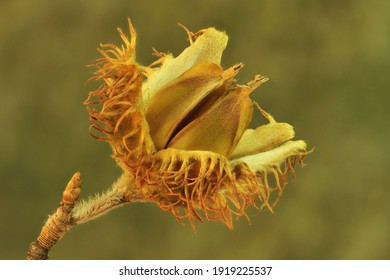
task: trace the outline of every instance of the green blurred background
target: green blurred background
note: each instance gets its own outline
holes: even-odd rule
[[[115,27],[127,28],[126,18],[130,16],[139,34],[137,49],[138,61],[146,65],[155,59],[151,54],[152,46],[161,51],[170,51],[176,55],[188,44],[186,35],[177,25],[178,21],[194,31],[211,26],[228,31],[229,43],[223,58],[224,68],[242,61],[246,66],[239,75],[239,82],[246,83],[255,73],[267,74],[272,80],[251,95],[278,120],[291,123],[296,129],[297,139],[304,139],[316,151],[305,159],[306,167],[296,169],[297,177],[286,187],[284,195],[274,213],[250,211],[252,226],[240,218],[232,232],[220,223],[206,222],[197,225],[198,233],[194,233],[189,225],[181,226],[170,213],[163,212],[154,204],[135,204],[122,207],[97,220],[74,228],[52,249],[50,256],[54,259],[390,259],[390,254],[389,103],[390,83],[390,1],[329,0],[325,1],[296,0],[290,1],[265,0],[251,1],[181,1],[177,0],[159,1],[41,1],[18,0],[0,2],[0,89],[1,99],[0,176],[1,180],[0,209],[0,259],[24,259],[30,242],[38,235],[44,221],[56,208],[65,185],[74,172],[80,171],[83,179],[83,199],[105,189],[121,172],[110,157],[108,144],[94,140],[88,134],[88,115],[82,102],[96,85],[84,85],[93,70],[83,67],[99,57],[96,48],[100,42],[121,43]]]

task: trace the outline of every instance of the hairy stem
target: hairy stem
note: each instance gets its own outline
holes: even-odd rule
[[[44,259],[48,259],[48,254],[51,248],[71,229],[76,225],[89,221],[98,217],[123,204],[138,201],[143,201],[142,196],[138,191],[133,180],[124,174],[115,182],[109,190],[102,194],[97,195],[85,202],[77,202],[81,191],[81,177],[78,171],[73,176],[64,190],[60,204],[55,213],[50,216],[43,227],[37,239],[32,242],[27,255],[27,259],[33,260]]]

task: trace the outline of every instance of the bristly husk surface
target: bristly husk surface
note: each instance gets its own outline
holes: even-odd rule
[[[241,132],[234,140],[217,139],[214,145],[226,145],[226,153],[222,154],[211,150],[176,149],[175,142],[191,140],[191,135],[180,136],[176,129],[166,129],[170,133],[176,133],[177,140],[173,141],[175,134],[160,141],[158,128],[163,128],[167,121],[175,124],[189,121],[188,128],[181,133],[196,131],[197,135],[208,137],[208,132],[201,130],[204,123],[215,121],[195,105],[200,103],[216,102],[206,106],[220,110],[215,103],[227,94],[234,92],[238,94],[261,79],[248,93],[267,79],[258,75],[246,86],[235,86],[233,77],[237,69],[228,77],[223,78],[223,69],[219,74],[202,72],[202,79],[192,67],[205,62],[219,64],[222,52],[227,42],[226,34],[211,28],[192,33],[187,30],[191,44],[182,54],[175,58],[168,54],[157,53],[160,58],[149,66],[139,65],[135,60],[136,33],[129,20],[131,40],[118,28],[124,44],[120,47],[110,44],[103,44],[99,50],[103,57],[92,64],[98,69],[92,79],[103,83],[96,91],[91,92],[85,103],[88,108],[91,124],[90,132],[93,137],[107,142],[111,145],[114,158],[129,178],[135,180],[136,184],[129,184],[127,194],[135,193],[131,188],[137,188],[144,200],[154,202],[166,211],[171,211],[179,221],[187,217],[194,228],[194,219],[204,219],[220,221],[232,229],[234,216],[246,216],[245,209],[251,205],[260,208],[266,207],[272,212],[273,207],[281,196],[290,172],[294,178],[294,166],[296,162],[302,165],[303,159],[307,153],[305,141],[291,141],[294,134],[293,128],[288,124],[278,123],[267,113],[258,107],[269,122],[255,130],[245,130],[247,118],[237,125]],[[147,114],[152,114],[158,110],[159,98],[171,98],[167,95],[157,93],[167,84],[174,88],[186,82],[180,77],[191,74],[188,86],[192,87],[200,82],[216,84],[205,84],[205,95],[214,92],[220,95],[206,102],[200,90],[198,103],[186,110],[191,113],[192,119],[188,121],[188,114],[180,121],[176,121],[164,114],[157,114],[155,118],[162,124],[148,122]],[[240,106],[233,107],[245,110],[250,105]],[[269,184],[269,176],[273,177],[274,185]],[[168,110],[170,105],[169,101],[165,100]],[[254,139],[260,142],[253,146]],[[242,114],[237,114],[238,121],[244,118],[238,119]],[[225,111],[227,119],[230,112]],[[184,143],[185,147],[193,145]]]

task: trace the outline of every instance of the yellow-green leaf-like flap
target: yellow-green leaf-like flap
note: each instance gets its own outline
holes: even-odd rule
[[[276,147],[293,138],[295,133],[292,126],[286,123],[278,123],[270,123],[259,127],[255,129],[247,129],[242,136],[238,144],[234,150],[230,157],[235,158],[262,152],[270,150]]]
[[[145,106],[148,106],[156,92],[173,80],[192,67],[203,62],[211,62],[219,65],[220,64],[223,51],[226,47],[228,41],[228,37],[225,32],[219,31],[214,28],[207,28],[196,33],[200,34],[193,43],[182,52],[179,56],[175,58],[171,55],[166,55],[160,68],[154,68],[147,80],[143,86],[143,101]]]
[[[288,158],[291,156],[303,155],[307,154],[306,149],[307,145],[302,139],[297,141],[288,141],[278,147],[271,150],[265,152],[247,156],[238,159],[232,162],[243,162],[247,164],[250,169],[254,172],[267,172],[271,170],[276,166],[278,166]]]

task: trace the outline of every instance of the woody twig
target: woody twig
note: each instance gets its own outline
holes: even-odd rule
[[[60,204],[55,213],[50,216],[43,227],[37,239],[32,242],[27,255],[27,259],[32,260],[43,260],[48,259],[48,254],[50,250],[70,229],[79,224],[84,223],[98,217],[123,204],[131,202],[142,201],[142,195],[134,190],[130,194],[127,187],[134,182],[124,174],[119,178],[107,192],[97,195],[88,201],[78,202],[81,190],[81,177],[78,171],[73,176],[64,190]]]

